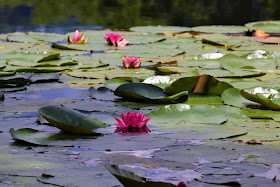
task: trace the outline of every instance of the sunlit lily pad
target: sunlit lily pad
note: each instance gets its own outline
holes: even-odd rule
[[[44,107],[39,109],[39,114],[43,116],[48,121],[49,121],[50,125],[56,127],[60,129],[64,132],[76,134],[97,134],[92,130],[96,130],[98,128],[103,128],[107,125],[94,118],[90,118],[80,113],[70,109],[61,107],[50,106],[48,107]]]

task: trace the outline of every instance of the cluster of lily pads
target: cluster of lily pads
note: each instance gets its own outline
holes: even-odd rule
[[[244,26],[202,26],[191,28],[186,27],[158,26],[132,27],[129,31],[98,31],[94,30],[84,31],[82,36],[78,31],[64,35],[41,33],[13,33],[0,35],[1,42],[0,47],[0,112],[6,112],[10,100],[4,100],[11,93],[27,90],[29,86],[39,83],[59,82],[70,87],[89,88],[90,101],[80,100],[73,103],[63,103],[63,107],[57,106],[43,106],[38,111],[38,118],[40,123],[56,127],[67,134],[92,135],[99,135],[110,136],[106,130],[102,130],[115,123],[118,129],[110,132],[115,132],[127,134],[135,131],[122,129],[129,127],[138,128],[137,132],[150,132],[151,136],[155,131],[174,133],[176,139],[184,138],[193,139],[221,139],[250,144],[266,144],[279,141],[280,101],[280,88],[278,64],[280,59],[279,31],[280,21],[248,23]],[[25,128],[15,130],[11,127],[10,134],[15,140],[29,143],[33,145],[56,145],[57,143],[49,138],[50,134]],[[92,112],[97,114],[90,116],[79,112]],[[268,127],[265,123],[268,119],[273,124]],[[164,135],[165,138],[175,138],[170,135]],[[144,121],[144,113],[148,117]],[[122,116],[122,122],[118,117]],[[88,38],[84,40],[83,35]]]

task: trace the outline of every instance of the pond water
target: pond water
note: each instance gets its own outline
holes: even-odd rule
[[[244,1],[240,0],[151,0],[85,0],[76,1],[70,0],[65,1],[59,0],[18,0],[14,1],[0,0],[0,33],[6,33],[20,31],[52,32],[59,33],[71,32],[76,29],[102,29],[106,28],[117,29],[128,29],[133,26],[152,25],[166,25],[187,26],[189,27],[201,25],[243,25],[248,22],[264,20],[275,20],[279,19],[280,13],[280,1],[274,0],[264,1],[266,0],[248,0]]]

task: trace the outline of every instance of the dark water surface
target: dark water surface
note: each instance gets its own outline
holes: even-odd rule
[[[203,25],[243,25],[248,22],[267,20],[275,20],[280,19],[280,0],[78,0],[0,0],[0,33],[6,33],[20,31],[52,32],[61,33],[70,32],[76,29],[102,29],[106,28],[117,29],[128,29],[133,26],[152,25],[166,25],[187,26],[189,27]]]

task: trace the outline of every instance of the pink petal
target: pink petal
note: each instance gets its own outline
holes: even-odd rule
[[[149,117],[143,121],[145,124],[145,125],[150,121],[151,117]]]
[[[140,121],[143,121],[145,114],[140,114]]]
[[[134,64],[135,68],[139,68],[141,64],[141,59],[139,57],[135,62],[134,60]]]
[[[130,42],[128,41],[124,39],[116,44],[120,47],[121,47],[126,45]]]
[[[126,126],[121,120],[116,117],[115,118],[118,123],[116,123],[114,124],[118,127],[126,127]]]
[[[123,122],[126,128],[127,127],[130,125],[130,121],[129,116],[124,114],[125,113],[121,113],[121,115]]]
[[[127,62],[127,58],[123,58],[125,57],[122,58],[124,67],[129,68],[130,63],[129,62],[128,60]]]
[[[73,36],[72,41],[74,43],[76,43],[81,40],[81,36],[79,31],[77,30],[76,30]]]

